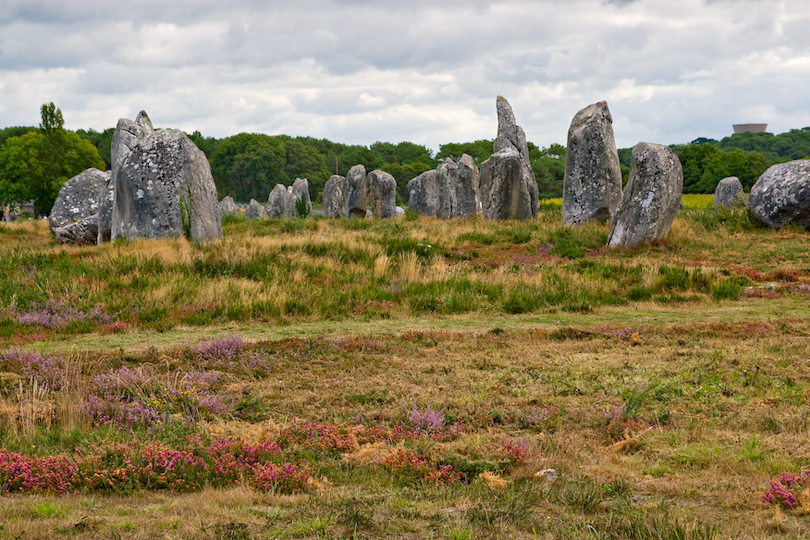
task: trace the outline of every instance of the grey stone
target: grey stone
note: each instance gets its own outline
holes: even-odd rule
[[[612,118],[606,102],[602,101],[582,109],[574,116],[568,134],[565,168],[562,213],[563,223],[570,225],[577,225],[590,221],[610,221],[621,200],[622,194],[622,180],[621,169],[612,127]]]
[[[773,165],[764,172],[752,187],[749,198],[750,211],[755,218],[770,228],[778,228],[788,224],[810,228],[810,160],[795,160],[790,162]]]
[[[60,242],[88,244],[97,243],[98,216],[101,200],[111,174],[94,168],[89,168],[65,182],[61,188],[48,218],[50,228]],[[77,237],[78,232],[67,233],[61,230],[57,235],[56,230],[86,220],[93,216],[92,227],[74,226],[73,231],[84,231],[83,234],[93,234],[93,237]]]
[[[363,218],[366,216],[367,206],[366,196],[367,192],[366,183],[366,173],[364,165],[354,165],[348,172],[346,176],[346,181],[344,185],[344,195],[347,207],[345,217],[358,217]]]
[[[111,239],[144,237],[149,238],[176,237],[188,234],[193,241],[201,242],[222,236],[216,189],[207,158],[181,130],[168,129],[156,131],[140,140],[123,161],[117,173],[113,173],[115,189]]]
[[[399,216],[404,216],[405,214],[405,209],[400,206],[396,206],[396,214],[399,218]]]
[[[714,195],[714,209],[718,211],[722,209],[739,209],[747,207],[747,203],[741,182],[737,177],[727,177],[720,180],[716,188]]]
[[[111,238],[112,216],[114,201],[114,185],[111,174],[109,172],[105,185],[98,194],[99,200],[98,225],[97,243],[109,242]]]
[[[287,198],[285,204],[285,216],[290,217],[305,217],[311,213],[312,207],[307,179],[296,178],[293,184],[287,188]],[[303,196],[306,206],[306,214],[303,216],[299,216],[298,207]]]
[[[267,215],[265,208],[257,201],[255,199],[251,199],[245,211],[245,217],[248,219],[264,219]]]
[[[98,233],[98,244],[110,240],[112,235],[112,219],[115,196],[115,188],[118,183],[117,176],[122,164],[141,140],[150,135],[155,131],[149,118],[145,111],[140,111],[134,121],[124,118],[119,119],[113,135],[111,146],[111,176],[109,182],[109,195],[107,199],[102,198],[99,214]]]
[[[267,204],[265,208],[267,217],[272,218],[280,217],[284,215],[287,202],[287,197],[288,193],[286,188],[281,184],[277,184],[273,189],[269,195]]]
[[[218,208],[220,217],[231,214],[236,216],[237,212],[237,206],[235,202],[232,197],[227,196],[219,202]]]
[[[59,243],[80,244],[96,244],[98,233],[98,214],[94,214],[85,218],[61,227],[56,227],[52,229],[55,238]]]
[[[409,194],[408,209],[421,215],[430,216],[434,216],[438,215],[440,204],[438,177],[437,170],[433,169],[425,172],[410,180],[407,185],[407,189]]]
[[[444,162],[440,163],[436,170],[436,185],[438,192],[438,201],[436,217],[442,219],[449,219],[455,217],[455,211],[457,204],[457,199],[456,192],[459,180],[458,166],[451,158],[446,158]]]
[[[381,170],[375,170],[368,174],[367,179],[369,192],[368,200],[373,218],[389,218],[396,217],[396,188],[397,184],[395,178],[390,174]]]
[[[474,217],[481,213],[481,207],[479,191],[480,181],[480,172],[472,157],[464,153],[459,160],[458,165],[458,182],[456,188],[456,206],[454,210],[454,216],[464,218]]]
[[[539,195],[537,184],[528,157],[528,149],[524,132],[516,123],[511,107],[503,97],[498,96],[496,104],[499,124],[498,135],[493,146],[494,154],[482,164],[480,172],[480,194],[483,216],[488,219],[515,219],[524,220],[536,218],[538,213]]]
[[[346,200],[344,196],[344,188],[346,180],[345,176],[336,175],[332,175],[327,181],[324,187],[323,195],[324,213],[325,217],[336,218],[344,217],[347,212]]]
[[[613,218],[607,245],[611,247],[623,246],[632,247],[663,239],[668,233],[679,208],[683,190],[683,175],[680,161],[672,149],[666,146],[642,142],[633,147],[630,177],[622,195],[622,200]]]

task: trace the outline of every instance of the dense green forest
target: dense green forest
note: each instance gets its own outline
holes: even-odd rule
[[[229,195],[241,203],[253,198],[264,202],[275,184],[290,185],[296,177],[308,178],[312,200],[320,201],[325,183],[332,174],[345,175],[350,167],[361,163],[368,170],[381,169],[393,175],[397,181],[397,203],[407,204],[407,183],[416,176],[435,167],[447,157],[456,160],[466,152],[479,165],[492,154],[493,140],[443,144],[435,155],[429,148],[410,142],[377,142],[368,146],[350,145],[309,137],[241,133],[220,139],[205,136],[196,130],[188,136],[205,154],[209,160],[220,198]],[[71,176],[90,166],[110,168],[110,150],[114,127],[101,132],[91,129],[73,132],[63,128],[62,112],[51,103],[42,106],[42,122],[39,127],[10,127],[0,130],[0,203],[35,199],[37,213],[48,214],[62,184]],[[713,193],[718,181],[727,176],[738,176],[746,191],[771,164],[810,157],[810,126],[776,135],[769,133],[751,133],[737,134],[718,140],[699,138],[687,144],[672,145],[684,167],[684,193]],[[541,198],[562,197],[566,147],[556,143],[542,149],[529,141],[529,155]],[[625,182],[629,174],[632,148],[618,149]]]

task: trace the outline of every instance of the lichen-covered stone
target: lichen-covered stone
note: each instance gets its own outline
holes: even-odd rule
[[[264,219],[267,215],[265,208],[257,201],[254,199],[250,199],[250,201],[246,208],[245,213],[245,217],[248,219]]]
[[[367,200],[366,171],[364,165],[355,165],[348,171],[344,185],[344,195],[347,207],[347,213],[345,217],[354,217],[365,218],[367,210]]]
[[[749,198],[750,211],[753,216],[769,228],[778,228],[788,224],[810,228],[810,160],[795,160],[790,162],[773,165],[764,172],[752,187]]]
[[[498,96],[496,104],[498,116],[498,135],[493,145],[494,153],[482,164],[480,172],[480,194],[484,218],[501,220],[510,219],[526,220],[536,218],[538,213],[539,195],[537,184],[528,157],[528,149],[525,134],[516,123],[511,107],[503,97]]]
[[[339,218],[344,217],[347,213],[347,207],[346,200],[344,196],[344,187],[346,180],[345,176],[336,175],[332,175],[327,181],[324,187],[323,193],[324,215],[331,218]]]
[[[612,127],[612,119],[606,102],[602,101],[584,108],[574,116],[568,134],[568,143],[566,152],[562,212],[563,223],[570,225],[577,225],[590,221],[610,221],[621,200],[622,192],[622,175]]]
[[[144,237],[148,238],[175,237],[188,235],[192,241],[201,242],[222,236],[216,189],[207,158],[182,131],[170,129],[156,131],[140,140],[122,162],[115,176],[115,189],[111,239]]]
[[[111,174],[94,168],[90,168],[66,181],[61,188],[52,208],[49,218],[49,226],[57,241],[64,243],[87,244],[93,244],[97,242],[98,236],[98,217],[101,201]]]
[[[368,201],[373,218],[391,218],[396,217],[396,188],[397,184],[395,178],[390,174],[381,170],[375,170],[367,175],[368,191]]]
[[[666,146],[649,143],[639,143],[633,148],[630,177],[622,195],[622,200],[613,218],[607,245],[611,247],[625,246],[632,247],[663,239],[668,233],[679,208],[683,190],[683,175],[680,161],[672,149]]]
[[[727,177],[720,180],[716,188],[714,195],[714,209],[717,210],[726,209],[726,210],[747,208],[747,203],[743,187],[740,181],[737,177]]]
[[[231,214],[232,215],[237,215],[237,206],[233,198],[227,195],[219,204],[218,208],[220,217]]]
[[[407,189],[409,194],[408,209],[421,215],[430,216],[434,216],[438,215],[440,205],[439,188],[437,179],[438,175],[436,169],[425,172],[410,180],[407,185]]]
[[[464,153],[459,160],[458,165],[458,180],[456,190],[456,206],[454,210],[454,217],[471,218],[481,213],[481,207],[479,191],[480,181],[480,172],[472,157]]]
[[[288,191],[286,187],[281,184],[277,184],[268,196],[268,202],[265,207],[267,218],[275,218],[283,216],[286,208]]]

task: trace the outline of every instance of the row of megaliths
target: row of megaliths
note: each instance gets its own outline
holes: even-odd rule
[[[612,127],[612,119],[606,101],[585,107],[574,116],[569,130],[566,154],[562,212],[564,224],[578,225],[591,221],[611,221],[611,228],[608,238],[608,247],[622,246],[633,247],[663,239],[668,233],[680,207],[683,188],[683,174],[679,158],[668,146],[641,142],[633,148],[630,177],[623,191],[620,164]]]
[[[113,241],[119,238],[154,238],[187,236],[194,241],[201,242],[222,236],[216,188],[207,158],[182,131],[173,129],[155,130],[147,114],[142,110],[134,121],[122,118],[118,122],[112,140],[110,173],[89,169],[66,182],[60,191],[49,220],[56,239],[62,242],[83,244]]]

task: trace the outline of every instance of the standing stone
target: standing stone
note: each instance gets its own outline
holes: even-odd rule
[[[436,183],[438,190],[438,203],[436,217],[443,219],[449,219],[455,217],[455,211],[457,204],[456,192],[459,180],[458,165],[451,158],[446,158],[437,168]]]
[[[140,140],[123,161],[115,177],[115,189],[111,239],[144,237],[148,238],[177,237],[185,235],[197,243],[222,236],[216,189],[207,158],[181,130],[169,129],[156,131]]]
[[[230,214],[235,215],[237,214],[237,207],[235,202],[232,197],[226,196],[219,204],[219,216],[223,217]]]
[[[290,217],[305,217],[311,213],[312,207],[307,179],[296,178],[293,184],[287,188],[287,197],[285,203],[285,216]],[[306,208],[304,216],[299,216],[298,207],[302,198],[305,202]]]
[[[722,209],[730,210],[731,209],[747,208],[747,203],[741,182],[737,177],[728,177],[720,180],[716,188],[714,196],[714,209],[718,211]]]
[[[568,134],[568,144],[566,153],[562,212],[563,223],[570,225],[577,225],[590,221],[610,221],[621,201],[622,193],[622,175],[612,127],[612,118],[606,102],[602,101],[585,108],[578,112],[573,119]]]
[[[456,207],[454,213],[455,217],[469,218],[474,217],[481,213],[481,206],[479,193],[480,177],[479,170],[471,156],[463,154],[460,159],[458,165],[458,180],[456,192]]]
[[[97,242],[98,234],[98,216],[100,204],[100,199],[105,193],[110,174],[94,168],[89,168],[66,182],[60,189],[49,216],[49,226],[57,241],[63,243],[86,244],[93,244]]]
[[[115,197],[115,189],[118,184],[118,173],[123,163],[140,141],[155,132],[150,119],[145,111],[140,111],[134,121],[124,118],[119,119],[111,143],[111,174],[109,182],[109,192],[107,198],[102,198],[99,212],[98,243],[110,240],[112,235],[112,220]]]
[[[368,174],[367,180],[369,188],[369,194],[368,198],[373,218],[391,218],[396,217],[396,181],[394,177],[388,173],[380,170],[375,170]]]
[[[366,195],[367,191],[366,184],[366,174],[365,167],[359,164],[352,167],[348,172],[346,176],[344,195],[347,206],[347,212],[345,217],[356,217],[363,218],[366,216],[367,208]]]
[[[436,169],[425,172],[412,179],[407,185],[409,196],[408,209],[421,215],[428,216],[434,216],[438,215],[440,204],[439,186],[437,180],[438,174]]]
[[[752,187],[749,198],[750,210],[754,217],[769,228],[778,228],[789,223],[801,227],[810,228],[810,160],[795,160],[790,162],[773,165],[764,172]]]
[[[494,154],[482,164],[480,172],[480,193],[484,218],[498,220],[513,219],[524,220],[536,218],[538,213],[539,195],[537,184],[528,159],[528,149],[525,134],[522,129],[517,125],[510,105],[504,97],[498,96],[496,103],[498,118],[498,135],[493,145]]]
[[[672,149],[666,146],[649,143],[639,143],[632,149],[632,160],[630,176],[623,193],[622,200],[613,218],[607,245],[611,247],[623,246],[632,247],[663,239],[668,233],[679,208],[683,190],[683,175],[680,161]]]
[[[265,208],[267,217],[272,218],[282,217],[284,214],[287,202],[287,197],[288,193],[286,188],[281,184],[277,184],[273,189],[269,195],[267,204]]]
[[[345,216],[347,212],[346,200],[344,196],[344,186],[347,179],[343,176],[337,175],[332,175],[327,181],[324,187],[323,195],[324,215],[331,218],[339,218]]]
[[[248,219],[263,219],[267,216],[265,209],[259,202],[254,199],[251,199],[245,211],[245,217]]]
[[[109,242],[111,238],[112,216],[114,201],[114,196],[115,192],[111,172],[109,172],[104,186],[98,194],[99,205],[98,220],[98,231],[96,243],[100,244],[104,242]]]

